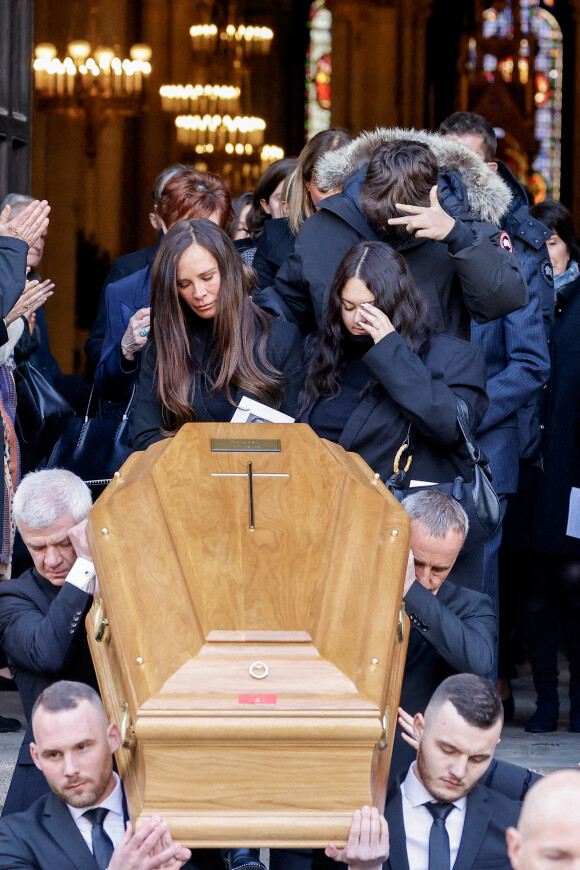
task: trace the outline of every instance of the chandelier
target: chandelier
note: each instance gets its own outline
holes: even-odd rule
[[[65,108],[74,108],[75,102],[79,104],[88,95],[114,101],[120,101],[138,97],[141,93],[144,79],[151,73],[151,48],[145,44],[134,44],[129,51],[129,58],[118,57],[113,49],[105,46],[97,46],[94,51],[87,40],[75,40],[67,45],[67,56],[62,60],[58,59],[56,46],[51,43],[40,43],[35,48],[35,59],[33,64],[35,89],[41,97],[53,100],[55,107],[59,103]]]
[[[269,53],[274,33],[269,27],[248,26],[241,24],[237,26],[231,23],[219,33],[219,43],[233,49],[237,52],[248,56],[252,54],[265,54]],[[218,27],[214,24],[193,25],[189,30],[194,51],[201,51],[212,52],[216,50],[218,43]]]
[[[195,79],[190,84],[165,84],[160,89],[162,111],[174,114],[177,140],[179,144],[191,149],[197,154],[209,155],[221,152],[230,156],[251,157],[253,162],[270,158],[261,158],[260,149],[264,142],[266,122],[251,112],[251,81],[259,62],[258,57],[267,54],[270,50],[274,33],[269,27],[241,24],[236,14],[235,3],[227,1],[213,4],[214,22],[206,10],[199,15],[201,19],[207,15],[205,23],[195,23],[189,30],[193,55]],[[213,80],[225,80],[228,84],[208,84]]]
[[[240,87],[228,85],[190,85],[165,85],[160,88],[162,110],[168,112],[197,114],[201,115],[214,114],[226,115],[237,114],[239,107]]]
[[[178,142],[193,148],[198,153],[212,153],[216,151],[224,151],[229,154],[248,155],[254,154],[254,149],[262,145],[266,124],[264,120],[256,117],[238,116],[234,117],[215,115],[196,116],[186,115],[177,117],[175,121]]]

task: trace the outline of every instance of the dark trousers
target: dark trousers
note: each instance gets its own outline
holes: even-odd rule
[[[498,530],[485,544],[483,550],[483,573],[481,591],[488,595],[491,599],[498,626],[500,622],[498,555],[502,539],[503,527],[503,521],[505,517],[508,502],[506,494],[498,494],[501,510],[501,517],[502,521]],[[487,676],[495,683],[497,682],[498,672],[499,638],[498,632],[494,649],[494,658],[492,670]]]
[[[580,559],[567,557],[534,553],[529,562],[528,578],[521,588],[521,624],[533,672],[534,681],[539,703],[553,703],[558,701],[558,672],[557,661],[559,646],[563,642],[569,659],[570,679],[570,694],[572,705],[572,717],[580,718]]]

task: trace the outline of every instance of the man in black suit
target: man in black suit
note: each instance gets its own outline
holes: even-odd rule
[[[497,691],[491,682],[475,675],[460,674],[447,678],[435,692],[424,715],[419,712],[414,718],[414,734],[418,744],[417,758],[403,780],[399,779],[389,792],[385,812],[390,834],[390,854],[386,866],[390,870],[447,870],[454,866],[463,870],[510,870],[505,837],[507,828],[516,825],[521,805],[479,782],[491,763],[495,747],[499,741],[503,720],[503,708]]]
[[[120,779],[113,770],[112,755],[120,746],[120,734],[116,724],[109,724],[97,692],[85,684],[62,681],[47,687],[37,700],[32,713],[34,740],[30,747],[35,766],[44,773],[52,792],[39,798],[27,811],[0,819],[0,869],[7,870],[17,868],[33,870],[154,870],[161,867],[171,870],[179,870],[191,856],[191,852],[172,840],[168,824],[158,817],[147,820],[135,833],[129,822],[125,830],[126,812]]]
[[[580,867],[580,841],[579,830],[580,808],[580,773],[576,770],[561,770],[546,777],[531,789],[524,802],[517,828],[509,828],[507,832],[508,853],[513,870],[546,870],[553,867],[565,868],[569,870]]]
[[[412,716],[423,713],[435,689],[447,677],[456,673],[468,672],[483,676],[491,670],[496,632],[496,620],[489,596],[451,583],[452,570],[467,535],[468,519],[459,503],[438,490],[422,490],[405,498],[403,505],[411,517],[411,553],[404,588],[404,601],[411,623],[411,629],[401,693],[401,708]],[[395,740],[391,770],[391,782],[399,772],[404,772],[415,758],[414,750],[404,743],[399,732]]]
[[[126,812],[121,781],[113,770],[112,755],[120,746],[120,734],[116,724],[109,724],[97,693],[86,684],[62,681],[50,685],[39,697],[32,712],[34,739],[30,746],[34,764],[43,772],[52,792],[41,797],[26,811],[3,818],[0,822],[0,870],[106,870],[179,870],[191,857],[191,852],[172,840],[168,825],[158,817],[147,820],[135,833],[129,822],[125,832]],[[388,832],[386,822],[376,808],[364,807],[354,814],[348,840],[343,850],[329,843],[328,854],[361,870],[380,870],[388,852]],[[246,870],[262,866],[253,860],[246,849],[238,849],[229,854],[229,866]]]
[[[30,721],[33,705],[42,691],[53,682],[65,678],[97,685],[84,628],[84,618],[93,600],[94,570],[84,532],[87,516],[92,504],[90,491],[81,479],[69,471],[55,469],[29,473],[24,477],[14,496],[14,518],[35,565],[18,578],[0,583],[0,644],[6,653],[10,669],[19,690],[28,724],[2,815],[26,809],[48,786],[39,769],[33,765],[29,749],[32,733]]]

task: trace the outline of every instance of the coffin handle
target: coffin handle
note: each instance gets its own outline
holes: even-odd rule
[[[108,635],[109,624],[104,611],[104,601],[100,598],[95,598],[94,603],[94,620],[93,624],[95,641],[99,642],[103,642]]]
[[[124,702],[121,706],[121,722],[120,727],[122,747],[129,749],[133,749],[136,743],[135,730],[131,722],[131,717],[129,711],[129,706],[127,702]]]

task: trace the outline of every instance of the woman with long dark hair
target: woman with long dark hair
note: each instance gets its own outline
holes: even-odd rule
[[[176,223],[164,238],[153,266],[151,304],[151,341],[144,354],[132,413],[131,436],[134,449],[142,449],[165,436],[173,434],[185,423],[195,421],[229,421],[243,394],[293,415],[300,377],[301,343],[297,329],[279,318],[273,319],[255,305],[250,294],[253,282],[252,272],[242,263],[233,243],[221,228],[206,219],[192,219]]]
[[[432,483],[453,481],[459,473],[467,479],[468,471],[457,449],[462,442],[457,420],[457,396],[466,401],[473,430],[481,421],[487,407],[485,367],[480,349],[451,335],[432,335],[426,317],[426,306],[409,273],[405,260],[383,242],[365,241],[352,248],[340,264],[331,287],[325,328],[308,340],[306,382],[299,400],[298,418],[309,423],[319,435],[360,454],[385,481],[393,474],[396,455],[403,444],[410,443],[413,456],[407,479]],[[406,454],[400,465],[401,469],[409,459]]]

